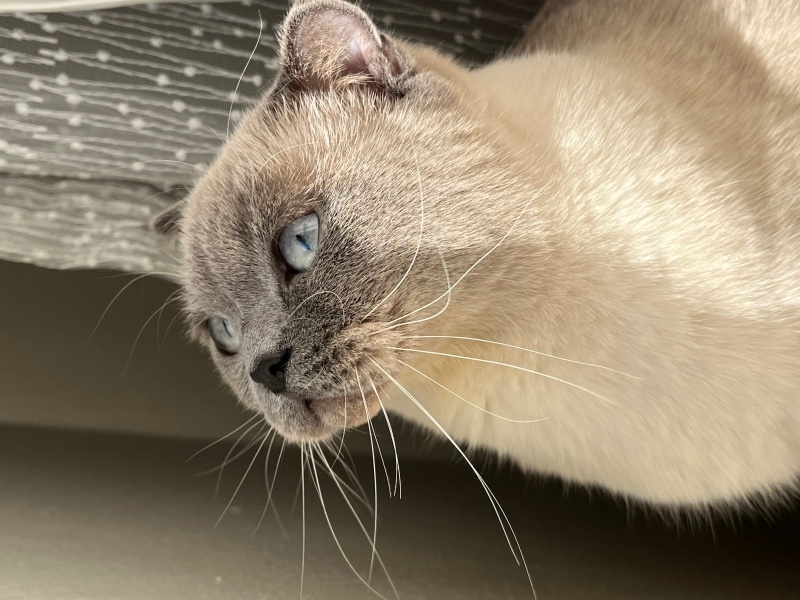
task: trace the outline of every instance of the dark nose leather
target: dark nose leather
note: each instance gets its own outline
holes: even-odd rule
[[[266,387],[271,391],[277,394],[286,391],[286,380],[285,371],[291,355],[291,348],[279,354],[263,357],[255,369],[250,373],[250,377],[256,382]]]

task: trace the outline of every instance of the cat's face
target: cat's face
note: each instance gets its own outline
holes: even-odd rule
[[[415,66],[410,56],[378,33],[364,14],[345,3],[325,1],[301,4],[286,18],[282,48],[283,72],[275,88],[251,111],[183,206],[159,219],[162,229],[179,222],[187,314],[192,335],[208,347],[221,374],[243,403],[260,412],[284,437],[299,441],[319,440],[369,419],[382,408],[378,395],[401,370],[397,347],[410,344],[408,335],[431,325],[425,320],[448,302],[448,268],[464,270],[485,248],[478,234],[467,235],[482,215],[474,214],[476,203],[460,201],[475,193],[480,170],[495,156],[462,109],[457,91],[440,77]]]

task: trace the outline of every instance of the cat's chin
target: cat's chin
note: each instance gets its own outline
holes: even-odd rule
[[[365,423],[380,411],[380,403],[375,395],[371,394],[359,399],[345,397],[323,398],[290,399],[286,401],[291,403],[291,409],[287,410],[285,406],[280,410],[278,415],[270,414],[269,410],[264,411],[268,421],[288,441],[299,443],[318,442],[330,439],[347,428],[356,427]]]
[[[282,437],[289,441],[299,443],[320,441],[329,438],[334,432],[322,420],[311,406],[311,401],[297,398],[283,398],[280,406],[268,405],[262,408],[262,412],[269,423]]]

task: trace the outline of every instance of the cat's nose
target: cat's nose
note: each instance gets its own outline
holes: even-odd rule
[[[263,357],[255,369],[250,373],[250,377],[256,382],[266,387],[274,393],[283,393],[286,389],[286,380],[285,371],[291,355],[291,349],[287,349],[281,353]]]

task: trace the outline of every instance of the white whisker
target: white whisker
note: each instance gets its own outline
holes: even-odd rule
[[[174,276],[174,273],[163,271],[138,271],[133,270],[125,272],[99,276],[95,278],[99,280],[116,279],[129,277],[133,276],[138,277],[158,276],[167,277]],[[175,258],[172,254],[165,250],[160,250],[164,253],[174,258]]]
[[[201,167],[184,161],[164,159],[151,159],[149,160],[137,161],[138,164],[145,165],[153,163],[159,163],[178,164],[187,166],[198,171],[202,174],[204,171]],[[125,165],[111,169],[105,173],[108,179],[112,179],[111,175],[115,174],[117,171],[130,169],[130,165]]]
[[[368,500],[368,497],[366,491],[361,482],[356,470],[354,458],[347,447],[345,446],[343,455],[339,462],[352,485],[352,488],[359,492],[353,496],[358,497],[362,504],[366,507],[371,515],[373,510]],[[347,457],[349,464],[343,458]],[[331,468],[334,466],[331,462]]]
[[[183,191],[188,189],[184,186],[178,186],[166,189],[155,193],[150,195],[144,199],[145,201],[166,194],[170,194],[176,191]],[[171,254],[168,251],[167,254]]]
[[[231,101],[226,129],[226,139],[230,138],[230,124],[234,101],[235,101],[237,96],[239,87],[246,71],[250,63],[258,48],[263,32],[263,19],[260,10],[258,11],[259,21],[259,31],[256,43],[237,82],[235,89],[231,97]]]
[[[268,437],[268,435],[265,435],[262,440],[246,470],[224,510],[215,524],[215,527],[219,525],[232,504],[245,481]]]
[[[312,294],[307,297],[296,306],[291,312],[287,318],[287,323],[291,320],[294,314],[307,302],[313,298],[320,295],[329,294],[334,295],[337,299],[339,301],[342,314],[343,325],[346,323],[346,315],[345,311],[344,304],[340,296],[335,292],[328,290],[322,290]]]
[[[181,312],[176,312],[170,321],[165,331],[163,339],[160,346],[160,351],[162,351],[166,343],[169,333],[177,318],[181,316]]]
[[[459,399],[481,411],[492,416],[508,422],[523,424],[537,423],[548,419],[550,417],[546,417],[529,420],[521,420],[509,418],[495,413],[466,399],[454,391],[422,372],[410,365],[402,361],[397,361],[401,364],[417,373],[432,383],[443,389]]]
[[[415,397],[409,392],[392,376],[376,362],[372,360],[373,364],[416,406],[417,406],[451,444],[465,461],[476,477],[483,488],[497,517],[499,523],[515,561],[523,566],[528,578],[529,583],[535,600],[536,594],[531,575],[524,557],[521,546],[513,529],[501,505],[483,478],[464,452],[451,436]]]
[[[190,456],[187,460],[188,463],[190,461],[203,452],[220,443],[231,436],[241,429],[249,424],[261,415],[254,414],[246,421],[241,425],[227,434],[208,444]]]
[[[205,123],[203,123],[206,128],[223,144],[224,144],[226,140],[215,130],[209,125]]]
[[[245,430],[237,439],[228,451],[222,463],[218,466],[199,473],[198,476],[203,476],[218,471],[218,475],[216,480],[214,496],[216,498],[219,492],[224,468],[229,464],[237,459],[249,450],[256,441],[259,435],[266,425],[264,422],[256,422]],[[231,458],[231,456],[242,439],[248,435],[257,425],[261,425],[261,428],[255,436],[241,451]]]
[[[101,315],[97,323],[93,329],[85,346],[84,350],[88,347],[104,318],[116,300],[134,283],[144,278],[156,274],[152,273],[145,273],[137,276],[123,286],[121,290],[119,290],[108,304]],[[125,276],[123,274],[118,276]]]
[[[370,424],[369,427],[375,439],[375,442],[378,453],[378,457],[382,465],[385,475],[390,497],[392,494],[392,489],[387,466],[383,455],[381,446],[378,440],[377,433],[373,424],[369,421]]]
[[[385,418],[390,435],[395,457],[395,481],[393,493],[402,499],[402,484],[400,474],[399,456],[397,450],[397,446],[390,419],[373,380],[370,379],[371,386],[380,405]]]
[[[424,306],[416,309],[399,318],[393,320],[392,323],[417,313],[434,304],[450,293],[462,280],[490,255],[504,242],[513,231],[523,216],[536,198],[538,197],[534,195],[522,209],[508,230],[497,243],[493,245],[490,249],[475,261],[456,281],[453,285],[448,287],[446,291],[435,299]]]
[[[367,512],[371,515],[373,514],[373,507],[369,502],[363,489],[358,482],[358,486],[352,486],[342,479],[340,475],[335,472],[331,463],[327,468],[329,476],[336,479],[346,492],[350,493],[359,504],[365,508]],[[351,471],[348,476],[351,480],[357,483],[357,480],[353,479]],[[322,453],[322,448],[318,445],[318,451]],[[340,463],[346,468],[345,462]]]
[[[285,439],[281,445],[281,449],[273,473],[271,483],[269,476],[269,463],[274,443],[277,438],[277,430],[272,429],[271,435],[271,439],[266,453],[264,469],[265,484],[267,493],[267,498],[261,515],[252,535],[257,533],[266,515],[268,509],[271,509],[276,520],[284,536],[288,536],[273,502],[272,498],[275,481],[282,457],[283,457],[285,446]]]
[[[302,600],[303,594],[305,566],[306,542],[306,522],[305,499],[305,466],[306,462],[305,451],[305,444],[300,444],[301,456],[301,480],[300,480],[302,499],[302,550],[301,567],[300,590],[300,599]]]
[[[335,542],[343,558],[350,569],[367,588],[384,600],[389,600],[377,591],[367,580],[365,580],[352,564],[340,543],[334,529],[325,504],[321,488],[321,484],[316,467],[316,461],[313,460],[308,463],[310,467],[309,472],[313,484],[316,489],[325,518]],[[360,518],[344,492],[339,488],[343,498],[350,508],[361,528],[369,541],[369,536]],[[323,454],[317,446],[318,455],[322,460],[327,467],[327,462]],[[334,483],[339,486],[338,480],[333,479]],[[380,563],[380,557],[378,559]]]
[[[161,322],[163,315],[164,310],[173,300],[174,296],[180,293],[180,290],[176,290],[174,293],[169,296],[167,300],[158,311],[158,318],[156,322],[156,342],[158,353],[159,359],[161,359],[161,355],[162,345],[160,342],[160,332]],[[181,298],[175,298],[174,300],[178,300]],[[173,319],[174,322],[174,316]]]
[[[413,257],[409,266],[400,280],[388,294],[376,304],[362,317],[361,322],[365,320],[376,310],[390,298],[394,295],[406,279],[412,270],[418,255],[422,242],[424,226],[424,197],[422,187],[421,173],[416,152],[412,146],[416,168],[420,199],[420,222],[419,233],[417,243]]]
[[[350,501],[344,492],[339,488],[340,492],[364,535],[369,542],[370,537],[361,519]],[[396,598],[399,600],[399,595],[393,582],[378,552],[376,550],[375,557],[389,584]],[[388,600],[381,594],[374,589],[354,568],[347,558],[340,545],[339,547],[343,556],[350,567],[360,580],[372,591],[384,600]],[[312,461],[311,465],[317,481],[317,485],[320,490],[320,499],[322,502],[321,490],[319,487],[319,477],[316,471],[316,463]],[[318,455],[325,465],[328,466],[327,459],[317,446]],[[336,486],[339,487],[338,480],[334,478],[333,481]],[[333,530],[330,521],[328,520],[329,527]],[[335,541],[339,545],[338,540]]]
[[[448,339],[478,342],[510,348],[534,354],[561,361],[605,370],[638,380],[644,379],[606,366],[569,359],[546,353],[511,344],[490,340],[478,338],[459,336],[433,335],[410,335],[405,337],[408,339]]]
[[[344,447],[345,436],[348,430],[347,423],[347,390],[345,386],[343,386],[343,402],[344,406],[343,410],[344,414],[344,424],[338,449],[331,465],[335,465],[340,458]]]
[[[273,154],[264,161],[256,172],[254,176],[258,176],[265,166],[271,161],[285,152],[297,148],[307,146],[316,145],[316,142],[305,142],[302,143],[286,147],[279,151]]]
[[[291,508],[290,514],[293,516],[296,510],[297,504],[300,498],[301,488],[303,483],[302,480],[303,474],[301,470],[301,476],[298,480]]]
[[[551,375],[516,365],[485,359],[432,351],[416,349],[393,347],[388,347],[392,350],[434,355],[471,361],[487,364],[491,364],[508,368],[540,376],[555,381],[559,382],[594,396],[612,405],[617,406],[617,404],[605,397],[582,386]]]
[[[366,417],[371,450],[373,477],[374,499],[374,522],[372,542],[372,552],[368,576],[368,580],[371,581],[374,564],[374,560],[376,548],[378,509],[378,492],[377,473],[375,451],[375,437],[371,422],[365,395],[360,381],[360,377],[356,368],[355,372],[358,385],[361,395]],[[387,473],[387,485],[388,483],[388,471]]]
[[[432,320],[438,317],[446,311],[450,305],[452,296],[451,292],[452,288],[449,273],[441,251],[439,252],[445,275],[447,288],[446,292],[447,298],[444,306],[432,315],[411,321],[405,322],[397,322],[416,312],[423,310],[437,303],[443,297],[440,296],[422,307],[403,316],[392,320],[389,326],[375,333],[376,334],[403,326],[412,325]]]
[[[120,375],[120,379],[123,377],[129,366],[139,340],[147,326],[157,314],[159,316],[166,306],[179,299],[174,296],[180,293],[180,290],[175,290],[168,298],[158,309],[152,313],[139,330],[128,356],[124,367]],[[156,339],[158,342],[158,332],[156,332]]]

